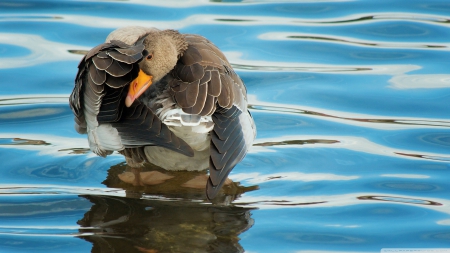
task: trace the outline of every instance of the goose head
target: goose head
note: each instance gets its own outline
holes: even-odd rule
[[[146,34],[143,42],[146,53],[143,58],[139,63],[139,67],[140,69],[138,77],[130,83],[129,90],[125,102],[126,107],[130,107],[135,100],[149,88],[151,84],[159,81],[171,71],[175,66],[178,60],[186,49],[188,45],[184,38],[179,32],[172,30],[152,30]]]

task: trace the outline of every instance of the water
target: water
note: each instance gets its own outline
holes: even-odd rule
[[[379,252],[383,248],[450,248],[450,50],[450,4],[447,0],[433,1],[267,1],[153,1],[5,1],[0,5],[0,252],[170,252]],[[223,50],[248,87],[251,111],[258,127],[258,137],[252,150],[230,175],[234,183],[212,204],[205,202],[201,190],[187,190],[179,185],[196,175],[188,174],[178,175],[175,183],[158,186],[133,186],[122,181],[119,176],[129,171],[120,155],[101,158],[89,153],[86,138],[75,132],[68,102],[78,62],[85,51],[102,42],[110,31],[126,24],[178,29],[182,32],[202,34]]]

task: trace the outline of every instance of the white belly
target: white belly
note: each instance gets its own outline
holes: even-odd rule
[[[164,92],[156,98],[147,102],[149,107],[154,109],[157,115],[169,128],[173,133],[185,141],[194,151],[194,157],[189,157],[167,149],[162,147],[152,146],[145,147],[145,154],[150,162],[164,169],[177,171],[181,170],[192,171],[199,171],[207,169],[209,165],[210,132],[214,126],[211,116],[190,115],[183,112],[175,103],[168,93]]]
[[[209,166],[209,156],[210,138],[209,131],[204,132],[209,129],[200,126],[169,126],[169,129],[176,135],[188,143],[194,151],[194,157],[189,157],[167,149],[162,147],[152,146],[145,147],[145,152],[147,157],[150,162],[164,169],[177,171],[181,170],[192,171],[198,171],[207,169]],[[200,133],[196,132],[200,129],[204,129]]]

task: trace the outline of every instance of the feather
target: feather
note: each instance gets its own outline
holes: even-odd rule
[[[221,89],[221,81],[219,72],[216,70],[214,71],[210,71],[211,75],[211,78],[208,87],[208,94],[212,96],[217,97],[220,95]]]
[[[125,75],[131,71],[132,69],[132,64],[129,64],[118,61],[113,61],[113,62],[105,71],[109,74],[114,77],[121,77]]]
[[[116,77],[109,75],[107,75],[107,77],[105,81],[105,84],[112,88],[119,88],[123,87],[127,85],[138,76],[133,72],[136,72],[132,70],[127,74],[123,76],[117,77]]]
[[[141,52],[133,55],[129,55],[120,53],[120,51],[112,51],[112,50],[107,52],[107,55],[111,56],[114,60],[124,63],[130,64],[134,63],[138,61],[142,58],[142,54]],[[118,50],[117,48],[116,50]]]
[[[141,58],[142,57],[142,53],[144,50],[144,46],[141,41],[141,44],[132,47],[124,48],[116,48],[115,50],[120,53],[124,55],[131,56],[133,56],[141,54]]]
[[[180,139],[169,130],[166,125],[159,120],[144,104],[137,102],[127,109],[125,106],[122,118],[117,122],[111,123],[111,125],[117,129],[121,138],[123,144],[127,147],[151,145],[155,145],[167,148],[176,152],[189,156],[193,156],[193,151],[186,142]]]
[[[215,97],[208,94],[206,98],[206,100],[203,109],[199,114],[199,115],[203,116],[212,115],[216,108],[216,104],[217,100]]]
[[[242,160],[253,140],[254,139],[246,139],[244,132],[249,131],[253,132],[253,131],[246,122],[248,116],[244,115],[235,105],[229,110],[224,109],[218,110],[214,113],[212,118],[215,124],[213,131],[211,134],[210,159],[210,177],[208,181],[206,192],[209,199],[213,198],[225,181],[228,175],[236,164]]]
[[[176,166],[184,165],[184,156],[194,157],[195,165],[187,166],[192,170],[205,168],[209,165],[210,177],[207,182],[206,193],[208,198],[213,199],[224,183],[232,169],[242,160],[252,143],[255,136],[254,122],[247,110],[246,89],[242,81],[234,71],[223,53],[206,38],[196,35],[182,35],[172,30],[161,31],[154,29],[134,27],[135,32],[143,34],[131,34],[136,42],[123,38],[127,43],[117,40],[115,36],[108,37],[109,43],[104,43],[94,48],[80,61],[75,81],[75,86],[69,99],[71,108],[75,115],[75,127],[78,132],[88,134],[88,140],[92,151],[101,156],[109,155],[115,150],[119,151],[127,157],[127,161],[135,165],[145,162],[155,162],[160,151],[169,155],[161,160],[168,162],[176,156],[177,163],[170,163]],[[154,48],[145,48],[150,40],[164,35],[177,49],[179,59],[173,68],[160,80],[159,75],[147,92],[134,102],[129,108],[124,103],[129,84],[138,76],[140,61]],[[170,58],[174,63],[177,59]],[[140,66],[146,66],[146,62]]]
[[[194,114],[200,114],[204,107],[207,95],[207,85],[206,83],[202,83],[204,84],[198,86],[198,89],[195,104],[191,107],[187,108],[183,108],[183,110],[185,113]]]
[[[177,75],[183,82],[187,82],[191,83],[197,81],[203,77],[204,73],[204,69],[200,64],[196,63],[195,64],[189,65],[190,66],[178,64],[176,67],[176,71]]]
[[[180,60],[183,65],[189,66],[202,61],[202,56],[199,52],[195,47],[189,47],[184,53],[182,58]]]
[[[113,59],[108,57],[102,58],[98,57],[98,55],[94,57],[93,56],[92,61],[97,69],[101,70],[105,70],[113,63]]]
[[[89,71],[89,76],[94,83],[98,85],[102,85],[105,81],[106,79],[106,75],[105,71],[100,70],[96,68],[95,64],[90,64]]]
[[[195,81],[197,82],[190,83],[184,91],[175,93],[175,99],[178,105],[183,108],[188,108],[194,106],[197,99],[199,87],[199,80]]]

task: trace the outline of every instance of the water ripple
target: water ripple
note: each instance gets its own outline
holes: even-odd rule
[[[391,202],[404,203],[422,205],[427,205],[442,206],[443,204],[437,202],[426,200],[421,199],[405,198],[401,197],[383,196],[362,196],[357,198],[360,200],[365,200],[384,201]]]
[[[336,121],[343,123],[383,129],[401,129],[418,127],[423,128],[446,128],[450,127],[450,121],[445,119],[410,118],[396,118],[387,116],[377,117],[373,115],[365,115],[346,112],[342,112],[316,108],[304,107],[299,106],[259,101],[254,96],[250,96],[249,100],[250,102],[249,108],[259,111],[266,112],[271,112],[299,114],[306,116],[317,117],[324,119]]]
[[[14,33],[0,33],[0,44],[7,44],[19,46],[27,49],[32,53],[27,55],[19,57],[1,57],[0,65],[0,69],[8,69],[39,65],[49,62],[75,60],[79,61],[82,57],[67,52],[75,48],[80,48],[80,46],[56,42],[45,39],[41,36],[37,35]]]
[[[450,156],[447,154],[439,154],[427,152],[423,152],[417,155],[417,151],[398,149],[378,144],[362,137],[350,136],[327,136],[327,137],[336,141],[331,145],[325,142],[325,144],[317,142],[312,145],[307,145],[301,140],[315,139],[319,139],[321,136],[309,136],[295,135],[293,136],[289,136],[273,137],[265,139],[261,138],[256,140],[254,147],[250,151],[251,153],[268,152],[273,152],[273,149],[292,148],[337,148],[378,155],[392,157],[401,157],[411,159],[425,159],[440,162],[446,162],[450,161]],[[268,145],[269,141],[271,143],[284,143],[283,145],[271,144],[273,145]],[[289,141],[291,144],[288,146],[285,144]]]
[[[39,134],[8,133],[0,133],[0,149],[10,150],[12,149],[16,149],[34,151],[38,151],[40,155],[63,156],[69,154],[78,154],[82,151],[85,151],[89,149],[87,141],[83,136],[76,138],[65,137],[53,135]],[[89,156],[94,156],[91,152]]]
[[[416,49],[431,49],[448,50],[449,46],[449,43],[443,43],[429,44],[423,43],[401,42],[388,42],[369,40],[359,40],[355,38],[352,38],[340,36],[321,36],[317,34],[296,33],[278,32],[272,32],[259,35],[258,38],[264,40],[286,40],[290,39],[303,40],[309,40],[319,42],[337,43],[339,44],[361,46],[369,47],[386,48]]]
[[[234,174],[230,177],[235,181],[241,181],[245,180],[249,183],[254,184],[258,184],[269,181],[301,181],[305,182],[322,181],[345,181],[356,180],[360,178],[359,176],[349,176],[339,175],[328,173],[312,173],[290,172],[279,172],[281,173],[266,174],[254,173],[250,173]]]
[[[450,120],[447,114],[450,82],[447,58],[450,54],[450,5],[444,0],[391,1],[386,5],[376,1],[318,0],[277,1],[269,0],[189,0],[185,1],[169,0],[161,2],[141,0],[81,1],[33,1],[0,1],[0,70],[2,77],[0,101],[0,158],[2,162],[0,193],[0,248],[6,252],[31,251],[62,252],[70,245],[72,251],[83,252],[122,249],[127,252],[176,252],[175,247],[188,251],[241,252],[279,252],[282,244],[282,251],[359,252],[376,251],[383,247],[445,247],[449,243],[450,203],[448,196]],[[134,185],[122,177],[131,173],[122,156],[116,153],[106,158],[98,157],[90,151],[86,136],[78,135],[73,128],[73,115],[68,105],[68,94],[72,91],[77,62],[113,29],[129,25],[149,26],[204,35],[220,48],[247,85],[250,105],[258,130],[258,138],[249,153],[229,176],[235,182],[226,189],[237,193],[225,196],[215,203],[205,202],[203,189],[186,194],[185,177],[170,185]],[[193,244],[207,246],[197,250]]]
[[[366,14],[365,13],[359,14],[355,14],[343,17],[325,19],[318,21],[301,21],[305,23],[320,24],[343,24],[366,23],[370,23],[374,21],[382,21],[387,20],[391,21],[396,20],[412,21],[419,22],[423,22],[427,23],[430,22],[441,25],[447,25],[450,23],[450,19],[445,16],[434,15],[414,13],[402,13],[398,12],[392,13],[384,12],[386,13]]]
[[[409,89],[429,89],[446,88],[450,88],[450,75],[446,74],[417,74],[413,75],[400,75],[392,77],[388,82],[392,84],[389,87],[396,89],[404,90]]]
[[[314,18],[289,18],[281,16],[272,16],[244,15],[240,16],[236,15],[230,15],[219,13],[213,15],[205,14],[180,15],[178,19],[175,17],[171,20],[167,20],[151,19],[151,15],[146,19],[133,19],[133,17],[126,17],[112,18],[99,16],[64,14],[60,13],[47,15],[37,14],[30,14],[26,15],[18,14],[3,14],[0,19],[0,22],[11,21],[55,22],[75,24],[83,26],[93,27],[112,28],[123,26],[138,25],[153,27],[158,27],[164,29],[170,28],[181,29],[185,27],[204,24],[215,25],[225,24],[230,25],[244,26],[260,25],[258,26],[269,25],[300,26],[346,26],[350,24],[363,24],[387,21],[409,21],[421,23],[430,23],[439,26],[447,26],[450,22],[448,17],[436,15],[413,13],[388,13],[366,14],[359,14],[329,18],[318,17]]]
[[[125,190],[116,188],[99,188],[93,187],[85,188],[72,186],[60,185],[12,185],[2,184],[0,187],[0,196],[5,195],[15,196],[38,195],[91,195],[114,196],[125,197],[126,195]],[[155,196],[155,199],[164,199],[166,198]]]
[[[49,94],[41,95],[36,95],[30,94],[30,95],[8,96],[0,96],[0,106],[5,105],[18,105],[39,104],[68,104],[68,101],[69,95],[53,95]]]
[[[324,208],[368,204],[372,202],[388,202],[393,204],[408,205],[417,205],[448,214],[450,214],[450,209],[446,208],[446,207],[450,206],[450,201],[445,199],[439,199],[435,198],[425,199],[419,197],[398,195],[393,195],[389,196],[369,193],[360,195],[353,193],[348,194],[336,195],[294,196],[245,196],[242,198],[235,201],[237,205],[257,207],[263,209],[276,209],[290,206],[293,208],[316,208],[320,207]]]
[[[243,59],[241,53],[232,51],[224,51],[233,68],[240,70],[272,72],[305,72],[324,73],[341,74],[364,75],[370,74],[377,75],[390,75],[395,76],[404,74],[421,68],[420,66],[411,64],[395,64],[375,65],[373,64],[369,65],[365,64],[357,65],[335,64],[320,64],[308,62],[285,62],[277,61],[253,60]]]

